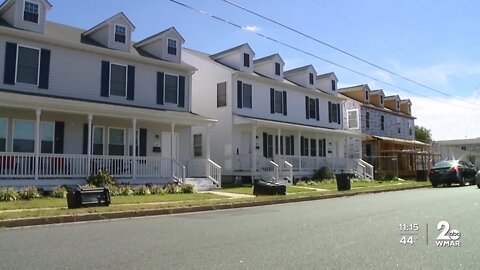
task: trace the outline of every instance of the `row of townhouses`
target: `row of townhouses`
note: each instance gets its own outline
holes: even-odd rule
[[[136,42],[130,39],[136,27],[122,12],[86,30],[47,21],[47,14],[52,6],[47,0],[6,0],[0,8],[0,58],[0,185],[9,186],[76,184],[101,169],[106,169],[116,177],[132,183],[166,183],[174,181],[203,181],[219,187],[222,179],[244,178],[253,179],[259,178],[289,183],[295,178],[307,177],[325,165],[337,171],[353,171],[367,178],[373,177],[373,165],[389,171],[391,163],[376,156],[398,157],[397,170],[415,170],[416,148],[425,146],[414,141],[414,118],[411,114],[411,103],[396,96],[385,98],[382,90],[372,91],[365,85],[342,89],[337,88],[338,79],[334,73],[318,74],[312,65],[284,71],[284,62],[278,53],[257,59],[252,48],[245,44],[211,55],[183,48],[185,40],[173,27]]]

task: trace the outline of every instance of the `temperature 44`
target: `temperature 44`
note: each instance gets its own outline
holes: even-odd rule
[[[402,236],[400,240],[400,243],[404,245],[408,245],[406,244],[413,245],[416,241],[417,239],[418,241],[418,237],[414,236]]]

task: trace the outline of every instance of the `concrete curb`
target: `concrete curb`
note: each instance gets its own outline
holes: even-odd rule
[[[133,210],[116,212],[94,213],[71,216],[71,215],[48,217],[25,218],[0,221],[0,227],[8,228],[65,223],[70,223],[113,219],[151,216],[166,215],[217,210],[231,209],[251,207],[289,203],[319,200],[354,196],[368,194],[373,194],[389,192],[425,188],[430,186],[421,186],[419,187],[410,187],[386,190],[377,190],[365,192],[355,192],[332,194],[313,196],[300,197],[271,200],[264,201],[231,203],[201,206],[166,208],[139,210]]]

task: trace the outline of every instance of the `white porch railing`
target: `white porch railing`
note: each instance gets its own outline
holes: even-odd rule
[[[197,158],[190,159],[187,164],[188,170],[188,177],[204,177],[210,179],[213,183],[219,187],[221,187],[221,166],[209,159]]]
[[[258,167],[257,167],[260,173],[261,178],[266,181],[275,182],[279,179],[279,165],[274,162],[262,156],[258,156],[257,159],[258,163]]]
[[[287,181],[288,184],[293,184],[293,165],[287,161],[283,160],[279,160],[278,162],[279,166],[279,179],[285,181]]]
[[[207,177],[213,181],[218,187],[221,187],[221,166],[220,166],[211,160],[209,158],[207,161]]]
[[[143,178],[147,177],[154,178],[173,178],[181,183],[186,177],[185,167],[177,161],[167,157],[138,157],[134,158],[129,156],[91,156],[89,164],[87,155],[65,154],[40,154],[38,158],[38,175],[36,175],[35,164],[35,155],[32,153],[0,153],[0,179],[12,178],[13,179],[31,179],[37,177],[40,179],[51,179],[86,178],[100,170],[106,170],[116,178]],[[135,159],[137,166],[132,166]],[[136,168],[135,172],[132,170]]]
[[[373,180],[374,176],[374,166],[361,159],[359,159],[357,165],[357,172],[359,172],[361,174],[362,178],[367,179]]]

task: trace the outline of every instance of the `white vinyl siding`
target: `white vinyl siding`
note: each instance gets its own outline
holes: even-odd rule
[[[22,46],[18,46],[17,53],[16,81],[17,83],[21,83],[34,85],[38,85],[39,72],[40,54],[40,50],[36,48],[26,47]]]

